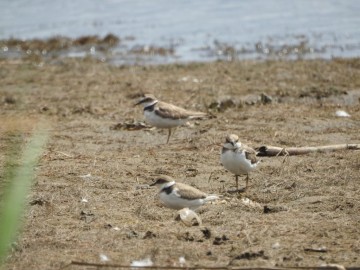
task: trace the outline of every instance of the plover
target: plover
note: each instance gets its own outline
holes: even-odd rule
[[[185,184],[181,183],[176,183],[174,179],[168,176],[163,175],[156,178],[154,183],[149,186],[157,186],[159,189],[159,196],[164,205],[170,208],[179,210],[184,208],[188,208],[193,210],[201,206],[210,201],[218,199],[219,197],[215,195],[209,195],[195,188]]]
[[[238,136],[234,134],[231,134],[227,136],[221,152],[221,164],[229,171],[235,175],[236,185],[237,191],[239,191],[238,186],[238,177],[241,175],[246,174],[246,185],[245,190],[248,187],[249,173],[255,169],[259,162],[256,156],[257,152],[253,149],[245,145],[240,142]]]
[[[168,143],[171,135],[172,129],[183,124],[189,120],[194,119],[199,119],[206,118],[208,115],[202,112],[191,111],[178,107],[174,105],[157,100],[153,95],[149,94],[145,94],[135,105],[143,104],[144,110],[144,115],[147,122],[153,126],[160,128],[165,128],[169,130],[168,134],[167,143]]]

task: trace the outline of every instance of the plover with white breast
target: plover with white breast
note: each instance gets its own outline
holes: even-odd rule
[[[154,183],[149,186],[157,186],[159,189],[159,195],[160,199],[166,207],[179,210],[184,208],[188,208],[194,210],[199,207],[210,201],[219,199],[218,195],[209,195],[191,186],[181,183],[175,182],[175,180],[168,176],[163,175],[156,178]]]
[[[196,119],[200,119],[208,117],[206,113],[187,110],[177,106],[167,103],[160,101],[150,94],[145,94],[135,105],[143,104],[144,110],[144,114],[146,121],[153,126],[160,128],[165,128],[169,130],[168,134],[167,143],[168,143],[171,135],[172,129],[185,123],[189,120]]]
[[[246,174],[246,184],[245,191],[248,186],[249,177],[249,173],[255,169],[259,162],[257,156],[257,152],[253,149],[240,142],[238,136],[234,134],[231,134],[226,137],[226,140],[223,146],[220,157],[221,163],[226,169],[235,175],[236,185],[237,191],[239,191],[238,184],[238,177],[241,175]]]

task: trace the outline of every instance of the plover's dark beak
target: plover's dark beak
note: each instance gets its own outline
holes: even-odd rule
[[[156,184],[156,182],[153,183],[148,186],[155,186]]]
[[[142,100],[141,100],[133,105],[135,106],[134,107],[142,103]]]

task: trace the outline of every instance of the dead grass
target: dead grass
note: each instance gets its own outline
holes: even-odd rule
[[[178,265],[178,258],[184,255],[189,266],[218,266],[229,265],[245,267],[310,266],[333,263],[354,266],[360,264],[359,219],[360,202],[358,192],[360,155],[355,151],[342,151],[324,154],[314,153],[306,156],[265,158],[257,171],[251,174],[251,187],[245,195],[229,195],[223,191],[234,184],[234,177],[219,165],[219,146],[228,132],[237,133],[248,145],[311,146],[342,143],[359,143],[360,112],[359,101],[360,78],[359,59],[325,61],[265,62],[228,62],[150,67],[115,67],[89,60],[59,60],[41,65],[19,61],[1,61],[0,119],[44,117],[52,123],[51,138],[40,165],[36,182],[29,199],[30,207],[25,228],[7,263],[7,269],[56,269],[73,261],[100,262],[99,254],[106,254],[112,263],[127,265],[133,260],[150,256],[157,265],[167,266]],[[177,129],[169,145],[165,145],[166,131],[156,129],[132,131],[110,129],[115,123],[143,119],[141,109],[133,106],[135,96],[142,92],[151,92],[164,100],[191,109],[207,111],[210,103],[230,96],[242,105],[227,108],[222,112],[210,111],[218,117]],[[221,193],[226,203],[205,206],[199,211],[205,227],[185,227],[174,220],[176,213],[161,206],[155,196],[156,190],[137,188],[151,182],[154,173],[165,173],[209,193]],[[252,208],[241,203],[244,196],[260,204],[262,208]],[[274,99],[271,104],[262,104],[258,98],[263,91]],[[339,107],[350,114],[351,118],[335,118],[335,112]],[[354,94],[351,102],[346,101],[345,91]],[[212,233],[207,238],[202,231],[206,227]],[[320,252],[306,250],[323,247],[327,250]],[[4,147],[6,140],[1,136],[0,147]],[[269,212],[264,214],[265,205]],[[5,159],[0,153],[0,161]]]

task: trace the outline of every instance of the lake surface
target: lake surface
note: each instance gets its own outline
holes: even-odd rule
[[[74,38],[86,35],[95,35],[104,36],[110,32],[123,40],[111,53],[112,61],[120,64],[139,60],[139,55],[131,56],[128,52],[136,48],[141,48],[146,51],[150,46],[174,49],[174,54],[165,56],[157,55],[142,57],[142,61],[167,63],[174,62],[205,61],[228,58],[248,59],[287,58],[309,58],[356,57],[360,56],[360,0],[254,0],[250,1],[232,0],[206,0],[201,1],[179,0],[157,0],[147,1],[125,0],[51,0],[2,0],[0,4],[0,39],[17,38],[24,39],[47,38],[59,35]],[[73,52],[64,52],[70,56],[81,56],[90,52]]]

